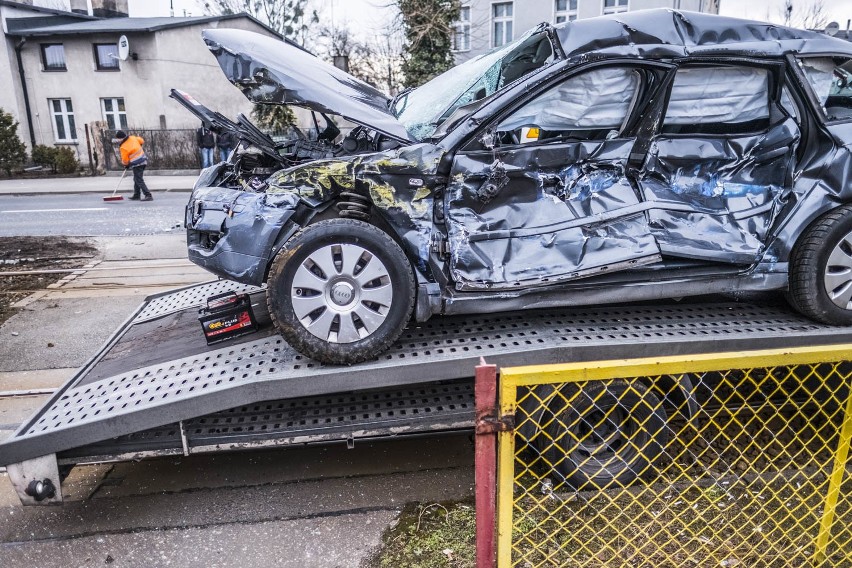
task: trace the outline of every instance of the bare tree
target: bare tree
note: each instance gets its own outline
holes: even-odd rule
[[[332,28],[324,25],[318,33],[317,48],[319,55],[332,62],[336,57],[346,57],[348,61],[348,72],[357,78],[389,93],[397,92],[401,80],[402,42],[398,29],[394,26],[389,26],[372,38],[358,39],[348,27]]]
[[[205,13],[214,15],[233,14],[244,12],[260,20],[285,37],[304,45],[306,41],[308,29],[311,24],[318,22],[318,17],[316,11],[308,12],[307,7],[309,0],[195,0]]]
[[[783,0],[783,5],[780,9],[779,14],[785,26],[795,27],[805,29],[823,29],[828,22],[824,0]]]

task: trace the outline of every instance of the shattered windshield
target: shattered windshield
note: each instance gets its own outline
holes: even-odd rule
[[[552,44],[546,32],[535,29],[513,43],[468,61],[449,70],[416,89],[400,97],[395,106],[394,113],[410,134],[419,141],[432,136],[439,125],[459,107],[488,97],[503,87],[554,61]]]

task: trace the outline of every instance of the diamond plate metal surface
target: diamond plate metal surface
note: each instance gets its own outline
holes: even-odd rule
[[[145,322],[189,308],[202,306],[210,296],[232,291],[238,294],[260,292],[263,288],[239,283],[228,280],[219,280],[187,288],[178,291],[153,298],[143,309],[131,323],[135,324]]]
[[[435,430],[441,427],[472,427],[474,412],[473,384],[467,381],[436,385],[429,384],[410,388],[270,401],[243,406],[185,421],[184,427],[190,448],[219,445],[259,443],[266,440],[297,439],[299,444],[311,439],[342,439],[354,434],[385,435]],[[61,457],[109,455],[182,448],[179,424],[141,431],[63,453]]]
[[[720,336],[745,338],[757,334],[791,334],[824,327],[775,309],[733,304],[728,306],[708,305],[678,306],[664,309],[628,307],[599,310],[579,310],[569,313],[520,313],[461,318],[437,318],[424,325],[407,330],[392,349],[378,360],[349,368],[323,365],[298,354],[278,335],[125,373],[70,389],[27,431],[26,435],[45,434],[70,425],[97,421],[105,417],[138,412],[145,409],[194,398],[203,394],[268,381],[311,381],[322,375],[346,375],[357,369],[387,372],[395,367],[423,365],[471,355],[489,357],[552,347],[609,342],[658,342]],[[428,374],[428,366],[415,371]]]

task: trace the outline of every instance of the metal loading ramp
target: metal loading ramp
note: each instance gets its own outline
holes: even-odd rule
[[[390,351],[377,360],[349,367],[323,365],[297,354],[273,331],[266,308],[265,290],[221,280],[149,297],[94,357],[0,447],[0,465],[14,464],[56,453],[63,464],[104,459],[126,459],[155,454],[226,449],[392,435],[473,427],[472,374],[481,357],[502,366],[834,344],[852,342],[852,329],[823,326],[797,315],[779,301],[756,304],[728,301],[699,302],[505,313],[437,318],[408,328]],[[208,347],[200,331],[196,310],[209,296],[230,290],[250,293],[261,331]]]

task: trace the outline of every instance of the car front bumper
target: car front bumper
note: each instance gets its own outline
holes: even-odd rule
[[[276,241],[283,230],[290,222],[296,208],[296,200],[276,197],[276,205],[269,205],[264,194],[217,187],[197,187],[193,192],[186,207],[185,220],[188,258],[194,263],[223,278],[253,285],[259,285],[263,283]]]

